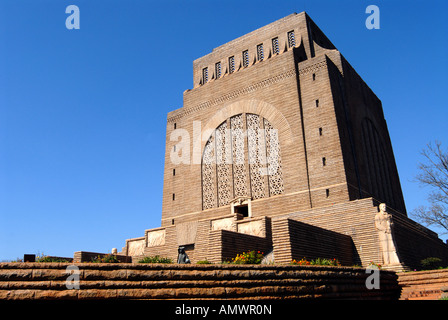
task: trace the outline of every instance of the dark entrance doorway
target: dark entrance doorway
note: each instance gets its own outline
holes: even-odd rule
[[[249,215],[248,205],[246,204],[244,205],[242,205],[234,206],[234,212],[238,214],[240,214],[244,217],[248,217]]]

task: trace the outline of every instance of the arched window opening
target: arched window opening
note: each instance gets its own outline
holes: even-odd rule
[[[254,200],[282,194],[284,190],[281,163],[280,147],[278,133],[268,120],[256,114],[242,113],[231,117],[219,125],[211,135],[204,148],[202,160],[202,206],[204,210],[230,204],[231,200],[239,197],[249,197]]]

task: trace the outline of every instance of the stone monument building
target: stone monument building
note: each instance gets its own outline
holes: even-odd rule
[[[246,250],[259,250],[272,255],[275,263],[289,263],[292,259],[337,258],[342,264],[367,266],[371,262],[386,264],[375,220],[381,202],[393,221],[393,242],[399,259],[391,268],[399,269],[418,266],[422,258],[436,256],[448,261],[448,248],[435,233],[408,218],[387,126],[379,99],[306,13],[290,15],[220,46],[193,62],[193,88],[185,91],[183,107],[168,113],[161,227],[144,231],[144,236],[127,240],[121,253],[135,257],[159,255],[177,260],[178,248],[183,246],[192,263],[206,259],[211,262],[222,262]]]

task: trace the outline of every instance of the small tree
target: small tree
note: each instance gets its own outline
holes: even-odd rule
[[[447,151],[442,149],[441,142],[435,141],[434,145],[430,142],[421,153],[426,158],[424,163],[418,163],[419,174],[415,177],[419,183],[424,186],[429,186],[431,189],[428,199],[430,205],[429,207],[421,206],[417,207],[412,213],[415,218],[423,224],[429,226],[439,226],[447,231],[442,233],[444,234],[448,233],[448,153]]]

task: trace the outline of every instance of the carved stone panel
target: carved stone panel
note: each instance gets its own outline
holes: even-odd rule
[[[263,220],[253,220],[255,221],[242,222],[238,222],[237,227],[237,232],[261,237],[265,237],[265,234],[263,226]]]
[[[165,229],[161,229],[157,230],[149,231],[147,233],[147,247],[151,247],[163,245],[165,244]]]
[[[176,225],[176,230],[177,242],[178,246],[184,245],[191,244],[195,243],[196,239],[197,230],[197,226],[198,222],[197,221],[194,221],[190,222],[180,223]]]
[[[235,231],[235,224],[234,217],[228,217],[230,218],[225,218],[213,220],[211,222],[211,230],[224,230]]]
[[[145,240],[143,237],[142,239],[132,240],[132,239],[128,241],[128,250],[127,255],[132,256],[136,256],[143,255],[144,253],[145,244]]]

